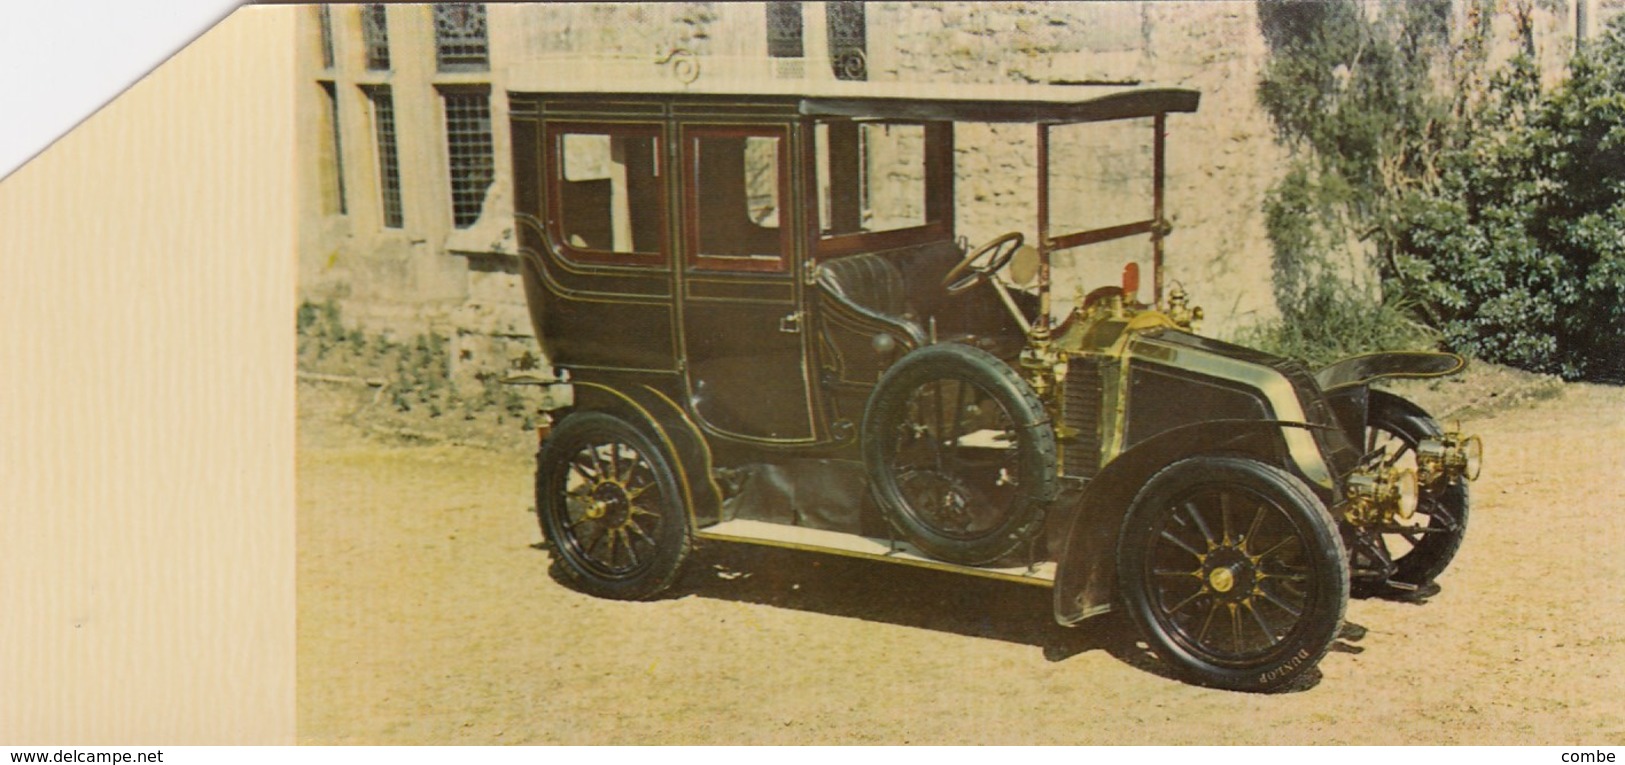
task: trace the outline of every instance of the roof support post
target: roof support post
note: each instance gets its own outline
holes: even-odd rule
[[[1037,245],[1039,260],[1037,277],[1039,294],[1038,314],[1032,328],[1031,335],[1036,341],[1049,338],[1051,303],[1051,261],[1049,223],[1049,186],[1050,182],[1049,163],[1049,125],[1040,121],[1037,125]]]
[[[1153,177],[1153,226],[1151,232],[1153,252],[1153,306],[1161,306],[1164,281],[1164,250],[1163,239],[1170,230],[1164,217],[1165,213],[1164,200],[1165,174],[1165,143],[1166,113],[1160,112],[1154,116]]]

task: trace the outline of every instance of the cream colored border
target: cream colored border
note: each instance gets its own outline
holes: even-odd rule
[[[281,744],[294,742],[294,305],[293,24],[288,7],[240,9],[0,185],[0,744]]]

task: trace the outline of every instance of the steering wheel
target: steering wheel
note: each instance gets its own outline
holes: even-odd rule
[[[980,283],[1006,266],[1025,242],[1022,233],[1012,231],[987,242],[968,254],[945,275],[942,282],[945,291],[950,295],[958,295]]]

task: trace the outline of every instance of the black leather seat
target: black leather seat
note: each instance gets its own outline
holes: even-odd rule
[[[903,277],[897,266],[885,257],[873,254],[859,254],[821,263],[815,273],[816,283],[842,307],[904,336],[914,348],[925,345],[925,332],[909,315]]]

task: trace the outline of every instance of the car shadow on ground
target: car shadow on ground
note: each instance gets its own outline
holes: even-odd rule
[[[1117,613],[1100,616],[1068,628],[1055,623],[1051,588],[866,560],[745,544],[708,542],[693,554],[683,577],[668,596],[676,598],[692,596],[771,606],[1026,645],[1040,649],[1046,661],[1061,661],[1089,651],[1102,651],[1141,670],[1171,678],[1171,671],[1150,653],[1127,618]]]
[[[1055,623],[1051,588],[868,560],[740,543],[709,541],[693,551],[680,578],[661,598],[701,597],[850,618],[1025,645],[1040,649],[1045,661],[1058,662],[1091,651],[1101,651],[1138,670],[1180,683],[1185,681],[1152,652],[1128,617],[1119,611],[1101,615],[1069,628]],[[1365,649],[1355,645],[1366,635],[1365,627],[1347,622],[1330,651],[1357,655]],[[1297,681],[1272,693],[1297,693],[1315,688],[1323,678],[1319,668],[1304,672]],[[554,564],[549,574],[562,585],[570,586]]]

